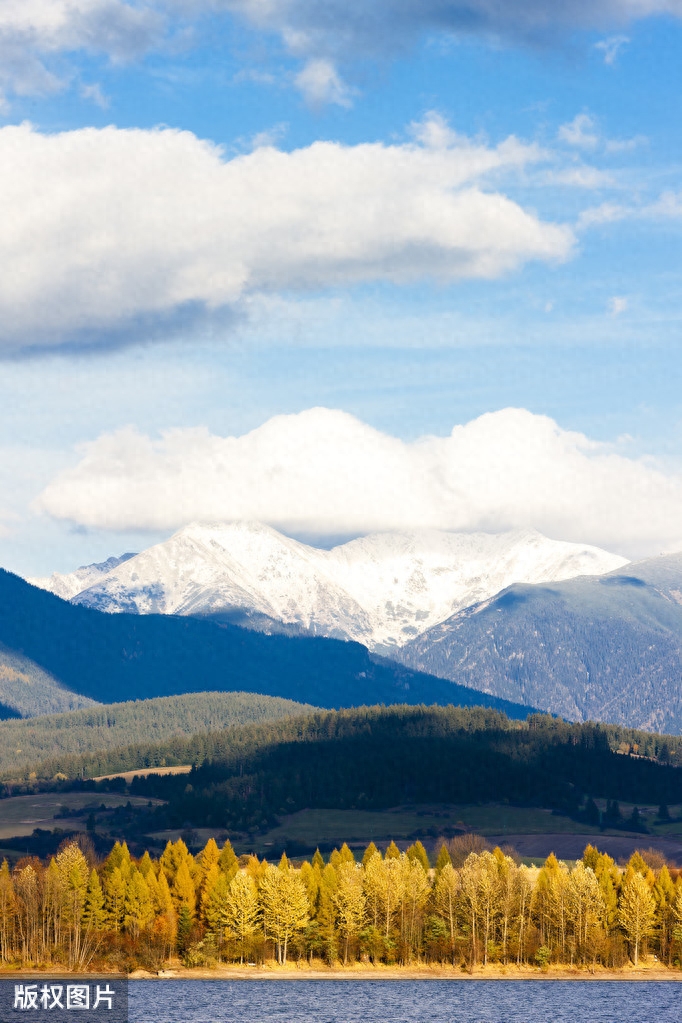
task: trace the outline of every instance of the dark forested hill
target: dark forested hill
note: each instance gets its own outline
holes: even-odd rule
[[[271,636],[223,623],[190,618],[156,615],[107,614],[71,604],[0,569],[0,645],[30,661],[72,692],[106,703],[213,690],[259,693],[323,707],[346,707],[370,703],[447,703],[498,707],[514,717],[525,717],[529,710],[371,656],[362,645],[323,638]]]
[[[453,679],[505,698],[529,703],[573,720],[604,720],[657,731],[682,732],[682,554],[643,561],[601,578],[587,577],[549,586],[514,585],[491,600],[458,613],[393,654],[409,667]]]
[[[158,811],[154,827],[193,825],[247,829],[271,824],[276,816],[306,807],[383,809],[403,804],[432,803],[508,802],[577,811],[586,795],[630,802],[678,803],[682,798],[682,769],[640,757],[622,756],[614,752],[615,730],[589,724],[573,725],[541,715],[531,716],[527,724],[512,722],[493,710],[399,706],[319,713],[303,718],[231,730],[206,738],[202,757],[190,775],[137,779],[131,788],[135,793],[169,800],[169,806]],[[667,755],[678,761],[679,753],[670,742]]]

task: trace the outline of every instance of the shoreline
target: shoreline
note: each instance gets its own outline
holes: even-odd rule
[[[431,965],[400,967],[379,965],[374,967],[363,964],[329,967],[296,963],[282,967],[275,964],[254,967],[230,966],[219,966],[213,969],[173,967],[154,973],[140,969],[130,974],[128,980],[159,980],[290,981],[443,981],[563,981],[682,982],[682,970],[669,969],[658,964],[630,966],[618,971],[601,968],[556,967],[545,970],[538,967],[494,966],[479,966],[472,972],[453,966],[435,966]]]
[[[479,965],[471,972],[458,966],[425,964],[406,967],[362,964],[327,966],[317,963],[312,966],[305,962],[294,962],[284,966],[273,963],[258,966],[220,965],[213,968],[202,967],[188,968],[178,963],[170,963],[167,968],[154,972],[139,968],[125,976],[99,971],[75,973],[65,970],[28,968],[24,969],[0,968],[0,981],[15,978],[63,978],[68,976],[91,977],[114,976],[134,982],[139,981],[302,981],[438,981],[465,982],[488,981],[512,982],[525,981],[620,982],[627,983],[640,982],[682,982],[682,970],[664,967],[654,962],[641,963],[636,967],[631,964],[621,969],[561,966],[546,968],[496,964],[485,966]]]

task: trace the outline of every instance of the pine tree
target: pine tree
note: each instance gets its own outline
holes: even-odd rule
[[[362,863],[363,867],[366,867],[368,863],[376,853],[380,855],[378,848],[373,841],[367,846],[362,859]]]
[[[320,934],[326,953],[327,961],[331,963],[336,959],[336,907],[334,899],[338,886],[338,873],[331,860],[325,867],[320,876],[319,891],[316,907],[316,919],[320,928]],[[337,859],[340,867],[344,865],[337,853]]]
[[[172,899],[178,913],[178,927],[179,925],[179,916],[182,906],[186,906],[189,912],[191,918],[193,918],[196,910],[196,891],[191,877],[187,860],[183,859],[180,863],[171,889]]]
[[[104,926],[106,917],[104,905],[104,896],[99,876],[95,868],[91,869],[86,895],[83,918],[85,926],[90,929],[97,931],[101,930]]]
[[[238,861],[230,840],[226,839],[220,854],[218,863],[221,871],[226,874],[234,876],[238,867]]]
[[[200,903],[202,919],[207,920],[206,914],[212,891],[213,891],[220,878],[227,880],[227,876],[221,872],[217,862],[214,862],[204,878],[200,895]]]
[[[138,869],[134,869],[127,884],[124,908],[124,928],[135,938],[151,924],[154,915],[152,902],[148,886],[142,873]]]
[[[16,916],[16,895],[7,860],[4,859],[0,868],[0,961],[7,962],[11,959],[12,955],[14,931],[14,923]]]
[[[450,854],[444,842],[440,847],[437,858],[435,870],[436,872],[437,877],[446,865],[452,865]]]
[[[437,877],[434,894],[435,907],[437,912],[447,923],[451,946],[454,950],[454,944],[456,933],[457,906],[460,887],[460,880],[458,872],[453,868],[444,845],[441,852],[445,851],[449,858],[437,871]],[[439,853],[439,863],[442,858]]]
[[[418,840],[407,849],[407,856],[410,861],[415,860],[419,862],[426,873],[430,870],[430,863],[428,855],[421,841]]]
[[[656,907],[655,927],[658,935],[660,956],[662,960],[669,960],[675,916],[674,907],[676,896],[676,890],[667,867],[664,863],[658,874],[652,891]]]
[[[176,948],[182,957],[188,950],[191,941],[192,925],[192,916],[189,907],[186,903],[182,903],[177,919]]]
[[[344,940],[344,966],[348,963],[349,939],[359,931],[364,917],[365,907],[365,898],[363,887],[361,869],[353,862],[346,860],[341,862],[337,874],[337,885],[331,896],[336,912],[339,929]]]
[[[256,930],[260,913],[258,901],[258,893],[253,879],[241,870],[235,876],[230,883],[224,903],[222,914],[222,921],[224,925],[238,939],[240,950],[240,962],[244,961],[248,940],[252,937]]]
[[[341,861],[344,863],[348,863],[355,864],[355,857],[352,851],[346,842],[344,842],[341,848],[340,853]]]
[[[203,886],[205,878],[213,866],[219,867],[220,856],[220,852],[214,838],[212,836],[196,859],[201,872],[201,881]]]
[[[324,859],[321,854],[319,848],[317,848],[313,856],[312,861],[312,867],[318,867],[321,872],[324,869],[325,863]]]
[[[299,875],[292,870],[282,870],[269,865],[262,878],[259,896],[268,933],[272,935],[276,943],[277,955],[279,963],[286,963],[288,946],[290,939],[296,931],[304,928],[308,920],[309,906],[305,887]]]
[[[619,907],[618,918],[619,922],[626,934],[632,950],[634,965],[638,965],[640,948],[642,943],[650,933],[655,913],[655,902],[648,884],[642,875],[629,867],[623,886]]]
[[[341,855],[340,851],[335,847],[329,857],[329,864],[335,869],[337,869],[343,861]]]
[[[146,849],[139,863],[138,868],[147,881],[149,873],[154,873],[154,866],[148,851]]]
[[[393,839],[386,850],[385,859],[399,859],[400,855],[400,850]]]
[[[126,881],[119,865],[110,871],[104,874],[103,883],[107,921],[113,930],[121,930],[123,925],[126,888]]]

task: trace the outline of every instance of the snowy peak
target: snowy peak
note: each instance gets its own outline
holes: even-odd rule
[[[124,562],[136,556],[134,552],[124,554],[118,557],[111,557],[103,562],[80,567],[73,572],[64,574],[54,572],[50,577],[30,578],[26,579],[31,584],[54,593],[64,599],[69,600],[87,588],[95,584]]]
[[[357,640],[376,650],[400,646],[464,608],[489,598],[513,583],[540,583],[564,580],[583,575],[601,575],[623,566],[626,560],[594,547],[551,540],[534,531],[465,534],[433,531],[371,534],[326,551],[298,542],[261,523],[240,522],[221,524],[190,524],[166,541],[117,564],[71,596],[79,603],[107,611],[199,615],[240,612],[254,621],[261,617],[318,634]]]
[[[426,532],[374,534],[335,548],[329,556],[336,564],[336,577],[374,619],[374,646],[401,645],[458,610],[491,596],[515,582],[546,582],[563,580],[581,575],[603,574],[624,565],[627,561],[597,548],[550,540],[535,531],[520,531],[501,534]]]

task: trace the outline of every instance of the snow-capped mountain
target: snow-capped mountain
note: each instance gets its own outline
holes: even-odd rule
[[[538,583],[564,580],[584,575],[601,575],[626,565],[627,560],[595,547],[551,540],[532,530],[496,534],[465,534],[434,531],[372,534],[326,551],[300,543],[261,523],[191,524],[166,541],[123,561],[72,596],[75,602],[110,612],[204,615],[237,611],[254,620],[264,618],[322,635],[358,640],[374,650],[401,646],[463,608],[491,597],[514,582]],[[34,582],[56,592],[51,580]]]
[[[28,578],[27,581],[34,585],[52,592],[66,600],[70,600],[85,589],[94,585],[124,562],[136,556],[134,552],[124,554],[119,557],[111,557],[103,562],[80,567],[71,573],[53,573],[50,577]]]

